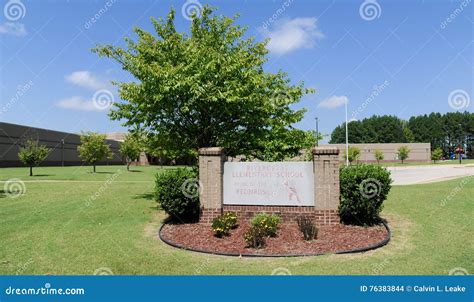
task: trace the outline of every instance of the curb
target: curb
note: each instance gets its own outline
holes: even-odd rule
[[[254,258],[258,257],[267,258],[290,257],[299,257],[318,256],[334,254],[346,254],[359,253],[377,249],[386,245],[390,241],[391,237],[391,230],[388,225],[383,220],[382,223],[387,231],[387,236],[383,240],[378,243],[366,247],[348,250],[344,250],[331,253],[322,253],[300,254],[277,254],[273,255],[257,254],[243,254],[235,253],[213,252],[197,249],[191,248],[178,244],[172,242],[167,240],[162,237],[161,232],[166,223],[163,223],[160,227],[158,232],[158,236],[160,240],[170,246],[184,250],[189,251],[201,253],[208,254],[223,256],[243,257]]]

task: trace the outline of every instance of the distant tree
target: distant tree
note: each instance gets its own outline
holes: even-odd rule
[[[110,117],[115,120],[123,120],[125,126],[138,128],[159,142],[160,148],[168,153],[181,155],[195,153],[199,148],[217,146],[226,148],[227,155],[246,155],[258,157],[272,157],[273,146],[283,146],[277,158],[296,156],[306,143],[304,131],[291,127],[304,118],[305,109],[294,109],[301,97],[315,90],[305,88],[303,82],[293,85],[285,72],[270,73],[264,69],[268,53],[267,41],[259,42],[247,34],[247,29],[236,23],[236,19],[214,14],[215,9],[205,5],[199,14],[194,14],[188,32],[179,32],[175,25],[175,11],[171,10],[166,19],[152,20],[154,33],[135,27],[136,40],[126,36],[124,46],[102,45],[92,50],[100,56],[113,59],[133,77],[133,81],[116,83],[122,102],[115,103],[115,109],[111,111]]]
[[[443,154],[443,150],[441,148],[437,148],[431,152],[431,161],[432,159],[434,163],[442,158]]]
[[[348,151],[348,159],[350,164],[352,164],[354,162],[358,161],[360,157],[361,151],[360,149],[354,146],[349,146]],[[346,157],[346,153],[344,153],[345,159]]]
[[[401,161],[402,165],[404,163],[404,159],[405,160],[409,157],[410,149],[409,150],[408,146],[402,146],[398,148],[398,157]]]
[[[380,163],[380,161],[384,159],[384,153],[380,150],[376,149],[374,152],[375,158],[376,159],[378,164]]]
[[[81,144],[78,148],[79,156],[81,159],[89,164],[93,165],[93,172],[96,173],[96,163],[106,158],[110,159],[113,155],[108,144],[105,143],[106,135],[104,135],[92,132],[85,132],[80,137]]]
[[[137,137],[132,134],[127,134],[124,141],[121,143],[120,148],[120,152],[126,159],[127,167],[127,171],[129,171],[129,168],[132,162],[139,159],[141,151],[140,141],[137,138]]]
[[[43,145],[40,145],[38,141],[32,139],[28,139],[24,146],[20,147],[18,155],[19,159],[26,165],[30,168],[29,176],[33,176],[33,167],[39,165],[41,161],[43,161],[49,153],[50,149]]]

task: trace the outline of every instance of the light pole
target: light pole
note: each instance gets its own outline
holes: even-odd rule
[[[346,144],[346,166],[350,165],[349,164],[348,146],[348,120],[347,107],[348,101],[346,98],[345,103],[345,126]]]
[[[315,117],[316,127],[316,146],[319,146],[319,137],[318,122],[318,117]]]

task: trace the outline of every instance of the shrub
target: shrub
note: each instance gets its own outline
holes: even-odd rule
[[[384,159],[384,153],[380,150],[376,149],[374,152],[375,158],[378,164],[380,163],[380,161]]]
[[[412,151],[407,147],[409,146],[403,146],[399,147],[397,151],[398,151],[398,157],[401,161],[402,165],[404,162],[404,160],[408,159],[410,151]]]
[[[237,223],[237,217],[235,213],[233,212],[228,212],[224,214],[217,217],[213,219],[212,225],[212,229],[215,234],[215,236],[220,237],[226,236],[229,235],[230,230],[236,227]]]
[[[38,141],[30,139],[26,141],[25,145],[20,148],[18,155],[19,159],[26,165],[31,169],[29,175],[33,177],[33,168],[41,163],[47,156],[50,150],[50,149],[43,145],[40,145]]]
[[[365,225],[372,225],[379,222],[379,214],[382,209],[385,200],[390,190],[392,181],[390,177],[390,172],[386,169],[380,166],[374,165],[354,165],[356,166],[342,167],[340,173],[340,197],[339,214],[341,222],[346,224]]]
[[[266,213],[261,213],[253,217],[251,222],[252,226],[257,226],[261,227],[264,231],[264,236],[266,236],[275,237],[277,233],[278,228],[278,224],[281,222],[281,218],[277,215],[270,215]]]
[[[297,219],[298,226],[300,230],[303,234],[304,240],[311,241],[309,240],[317,239],[318,229],[316,225],[313,221],[309,216],[299,216]]]
[[[348,161],[352,164],[353,162],[357,162],[359,160],[361,152],[359,148],[353,146],[349,146],[348,149],[348,157],[347,155]],[[346,158],[346,151],[344,154],[344,158]]]
[[[431,156],[431,161],[432,159],[434,163],[442,158],[443,154],[443,150],[439,148],[436,148],[436,149],[432,151]]]
[[[170,217],[174,222],[194,222],[198,220],[199,216],[199,184],[197,178],[197,172],[189,169],[181,168],[176,169],[168,169],[161,172],[156,175],[156,182],[155,197],[163,209]]]
[[[260,226],[256,225],[252,225],[245,233],[244,235],[244,239],[247,244],[248,247],[255,248],[261,248],[265,246],[265,229]]]

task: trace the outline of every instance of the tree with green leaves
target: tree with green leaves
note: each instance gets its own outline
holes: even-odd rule
[[[131,134],[127,134],[125,137],[124,141],[121,143],[120,148],[120,153],[125,157],[127,165],[127,171],[131,170],[129,168],[132,162],[139,159],[141,151],[142,151],[141,148],[139,140],[135,136]]]
[[[43,145],[40,145],[38,140],[28,139],[24,145],[20,149],[18,155],[19,159],[26,165],[29,167],[29,176],[33,176],[33,167],[38,166],[47,156],[50,150],[50,149]]]
[[[110,159],[113,155],[110,149],[110,146],[105,142],[106,136],[102,134],[91,132],[85,132],[80,137],[81,145],[78,146],[79,157],[85,162],[93,166],[93,172],[96,173],[96,164],[100,161],[107,158]]]
[[[431,152],[431,161],[432,159],[434,163],[435,163],[441,159],[443,155],[443,150],[441,148],[437,148]]]
[[[409,146],[400,146],[397,151],[398,157],[401,161],[402,165],[404,162],[404,160],[408,159],[410,151],[412,151],[407,147]]]
[[[348,158],[350,164],[352,164],[354,162],[358,161],[360,157],[361,151],[360,149],[354,146],[349,146],[347,155],[348,154],[347,158]],[[346,152],[344,152],[344,158],[346,158]]]
[[[292,126],[303,119],[304,109],[295,110],[291,107],[312,90],[305,88],[302,82],[292,86],[286,72],[269,73],[263,69],[268,51],[266,47],[267,41],[257,43],[253,37],[245,38],[247,28],[235,24],[236,17],[215,16],[213,7],[205,6],[199,15],[193,15],[189,33],[178,32],[175,26],[175,11],[171,10],[166,19],[152,19],[155,33],[151,33],[139,28],[134,29],[138,39],[125,38],[126,47],[107,45],[99,46],[92,50],[101,57],[111,58],[136,79],[129,82],[116,82],[122,102],[116,104],[109,116],[114,120],[124,120],[124,126],[141,130],[166,152],[173,154],[195,154],[199,148],[216,146],[225,147],[229,156],[244,155],[260,158],[271,158],[275,160],[297,155],[307,144],[308,135]],[[280,146],[284,146],[275,157],[269,154]]]
[[[376,158],[378,165],[380,162],[380,161],[384,159],[384,154],[381,150],[377,149],[374,152],[375,160]]]

